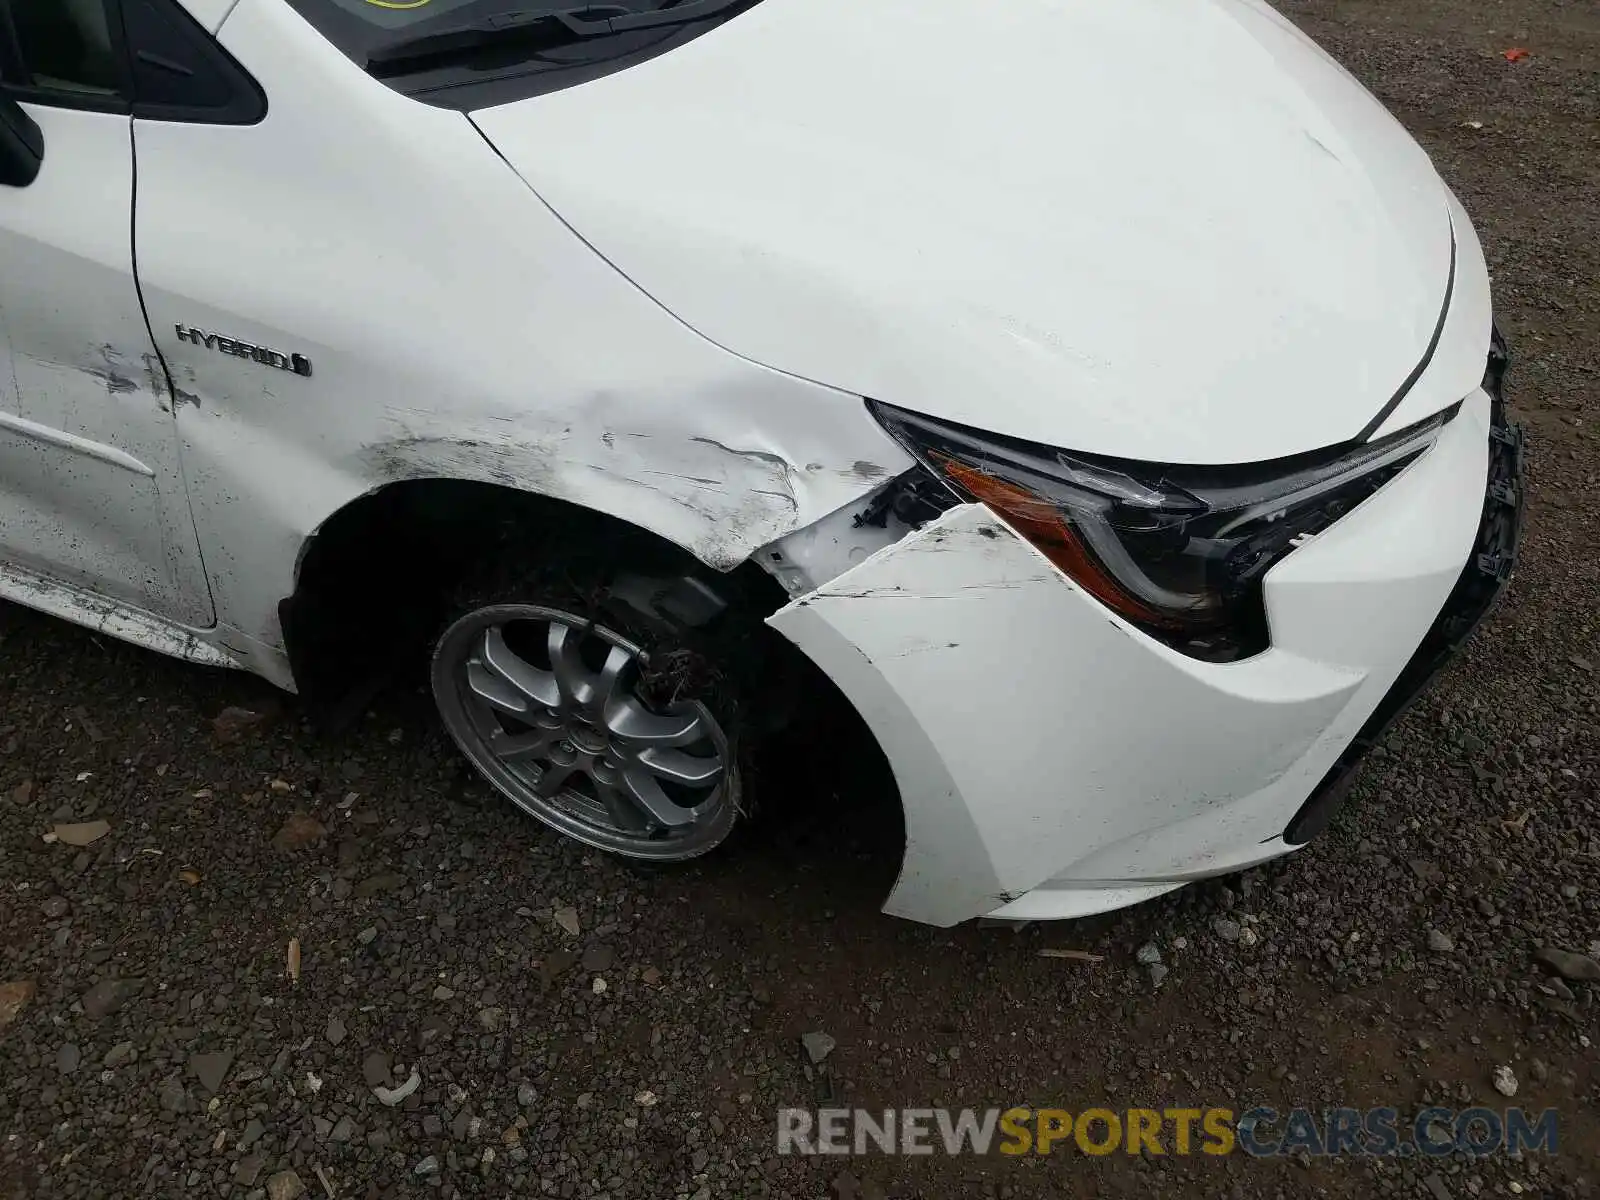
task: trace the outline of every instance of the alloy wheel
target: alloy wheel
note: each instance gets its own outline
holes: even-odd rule
[[[708,708],[698,701],[652,702],[645,681],[649,658],[641,647],[613,630],[562,610],[531,605],[496,605],[467,613],[444,633],[434,655],[433,691],[447,729],[481,774],[525,812],[584,843],[631,858],[662,862],[690,859],[711,850],[727,836],[737,814],[738,776],[727,736]]]

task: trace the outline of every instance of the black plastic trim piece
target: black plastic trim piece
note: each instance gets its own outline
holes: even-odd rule
[[[11,132],[42,165],[46,145],[42,130],[29,114],[8,99],[5,109],[0,109],[0,124],[4,124]]]
[[[1440,343],[1453,302],[1458,264],[1458,245],[1452,221],[1450,263],[1445,298],[1430,342],[1423,357],[1397,391],[1373,419],[1355,437],[1355,442],[1364,442],[1369,440],[1407,396],[1431,364]]]
[[[885,528],[891,515],[907,526],[917,530],[961,502],[961,498],[953,488],[922,463],[918,463],[873,496],[863,510],[855,515],[852,523],[855,528],[866,526]]]
[[[136,119],[222,125],[254,125],[267,114],[267,97],[255,79],[196,20],[172,0],[121,0],[123,30],[133,94],[132,114]]]
[[[88,94],[77,94],[29,86],[5,85],[5,92],[17,101],[66,110],[97,112],[114,115],[128,115],[132,108],[125,97]]]

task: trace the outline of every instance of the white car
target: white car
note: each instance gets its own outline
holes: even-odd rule
[[[876,737],[898,784],[907,851],[886,912],[945,926],[971,917],[1060,918],[1106,910],[1288,852],[1325,825],[1360,756],[1482,616],[1509,576],[1518,529],[1519,433],[1505,424],[1486,264],[1469,220],[1421,150],[1362,88],[1261,0],[632,0],[565,8],[559,0],[0,0],[0,596],[194,662],[243,668],[315,699],[426,649],[443,724],[478,770],[518,807],[581,842],[639,860],[684,861],[717,847],[762,800],[747,761],[810,661]]]

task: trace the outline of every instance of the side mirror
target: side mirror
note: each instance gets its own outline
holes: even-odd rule
[[[25,188],[37,178],[44,156],[44,136],[39,126],[17,101],[8,96],[0,95],[0,185]]]

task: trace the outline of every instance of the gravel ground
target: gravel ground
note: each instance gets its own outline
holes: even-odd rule
[[[928,930],[876,914],[893,867],[893,822],[844,820],[866,797],[844,795],[770,830],[738,857],[675,874],[637,875],[514,818],[461,772],[415,694],[386,698],[352,734],[323,736],[257,682],[164,660],[18,609],[0,607],[0,1137],[0,1189],[9,1196],[553,1195],[566,1197],[925,1196],[1590,1196],[1600,1175],[1596,985],[1549,978],[1532,957],[1544,944],[1600,954],[1597,680],[1600,575],[1595,394],[1600,352],[1600,15],[1590,0],[1291,0],[1286,9],[1366,81],[1426,143],[1480,225],[1518,362],[1512,396],[1532,441],[1532,513],[1523,566],[1508,602],[1443,683],[1393,732],[1333,830],[1304,855],[1105,918],[1057,926]],[[1133,1158],[855,1160],[810,1161],[774,1155],[774,1110],[781,1105],[1008,1105],[1504,1105],[1491,1080],[1501,1066],[1519,1080],[1518,1104],[1562,1109],[1562,1152],[1553,1158],[1404,1162]],[[55,824],[99,819],[111,830],[83,849],[40,837]],[[809,1069],[799,1040],[814,1031],[837,1041],[823,1071]],[[1157,988],[1136,953],[1153,943],[1168,973]],[[1040,957],[1062,946],[1104,955],[1100,964]],[[230,707],[265,717],[237,730]]]

